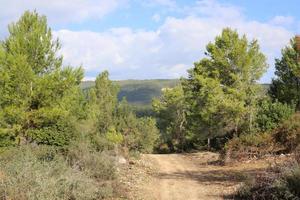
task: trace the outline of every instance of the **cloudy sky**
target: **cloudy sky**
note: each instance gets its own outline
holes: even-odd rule
[[[112,79],[118,80],[125,79],[178,78],[186,75],[186,70],[193,66],[193,62],[197,61],[203,57],[206,44],[219,34],[224,27],[231,27],[246,35],[250,38],[255,38],[259,40],[263,52],[268,56],[269,69],[260,82],[270,82],[274,72],[274,58],[280,56],[280,49],[287,44],[290,38],[297,33],[300,33],[300,16],[298,0],[253,0],[249,1],[243,0],[201,0],[197,1],[187,0],[61,0],[0,0],[0,39],[4,39],[7,35],[7,24],[17,20],[24,11],[36,9],[40,13],[46,15],[54,33],[61,41],[65,64],[75,66],[81,65],[85,68],[86,80],[93,79],[100,71],[109,70]]]

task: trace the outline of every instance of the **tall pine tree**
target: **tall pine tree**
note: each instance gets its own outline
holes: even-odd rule
[[[63,57],[58,55],[60,47],[59,40],[53,38],[51,30],[47,24],[47,20],[45,16],[40,16],[36,11],[32,12],[26,11],[17,22],[9,25],[9,36],[1,43],[0,88],[1,127],[0,132],[2,140],[1,145],[32,142],[55,145],[65,145],[74,135],[74,129],[72,123],[77,118],[76,115],[79,111],[78,107],[80,103],[80,91],[78,86],[83,76],[83,72],[81,68],[74,69],[62,66]]]
[[[272,81],[269,91],[270,96],[275,100],[277,100],[283,103],[287,103],[291,105],[295,105],[297,110],[300,110],[300,63],[296,60],[300,55],[297,51],[296,42],[294,37],[290,42],[290,45],[286,46],[282,51],[282,57],[275,60],[275,69],[276,69],[275,73],[276,77]]]
[[[240,37],[236,31],[227,28],[223,30],[221,35],[216,37],[214,43],[209,43],[206,48],[206,57],[195,63],[193,68],[189,71],[189,78],[183,82],[184,90],[189,106],[189,126],[196,135],[208,138],[209,144],[209,138],[231,131],[238,133],[242,131],[251,131],[254,119],[255,106],[259,88],[257,82],[267,68],[266,57],[260,51],[258,43],[256,40],[249,42],[245,36]]]

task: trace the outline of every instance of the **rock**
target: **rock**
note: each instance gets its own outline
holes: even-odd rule
[[[127,161],[124,157],[120,156],[117,158],[117,162],[120,164],[126,164],[127,162]]]
[[[130,165],[134,165],[136,163],[134,161],[130,160],[129,163]]]

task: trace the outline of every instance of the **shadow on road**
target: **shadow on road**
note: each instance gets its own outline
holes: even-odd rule
[[[258,173],[258,170],[229,170],[214,169],[210,170],[199,170],[195,171],[189,170],[175,172],[169,173],[157,173],[156,177],[159,179],[167,179],[186,180],[190,180],[199,182],[199,184],[217,184],[225,186],[232,186],[244,181],[250,176]]]

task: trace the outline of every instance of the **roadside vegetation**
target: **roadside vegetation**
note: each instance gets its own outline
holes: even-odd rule
[[[139,93],[140,89],[131,90],[130,82],[120,94],[120,84],[110,80],[108,71],[104,71],[98,75],[93,86],[82,89],[80,85],[84,74],[82,66],[63,66],[63,58],[59,53],[61,45],[58,39],[54,38],[51,30],[48,26],[46,17],[34,12],[26,11],[18,21],[8,26],[9,36],[1,42],[0,49],[0,198],[4,200],[12,199],[16,200],[33,199],[41,200],[54,199],[104,199],[122,196],[122,186],[118,179],[119,157],[125,158],[142,153],[157,152],[161,153],[180,152],[204,149],[221,152],[225,162],[263,157],[269,155],[292,154],[294,158],[283,166],[277,165],[268,171],[265,178],[255,177],[243,185],[234,197],[238,199],[300,199],[300,178],[299,162],[300,136],[300,65],[297,61],[299,54],[294,37],[282,51],[282,57],[275,62],[276,74],[268,91],[258,82],[267,69],[267,58],[261,51],[257,40],[248,40],[246,35],[240,36],[236,30],[225,28],[222,33],[206,46],[205,57],[195,63],[188,73],[188,77],[175,82],[166,81],[170,86],[158,91],[158,86],[149,86],[147,94]],[[152,100],[152,108],[140,108],[141,104],[150,93],[163,95]],[[134,108],[126,101],[126,97],[138,99]]]
[[[268,156],[286,154],[299,155],[300,133],[299,97],[300,65],[297,59],[299,55],[294,37],[282,51],[282,58],[275,61],[276,75],[268,90],[258,82],[268,66],[264,55],[260,50],[257,40],[249,41],[245,35],[239,36],[237,32],[226,27],[221,34],[215,38],[214,42],[209,43],[206,47],[205,57],[194,64],[193,68],[189,70],[189,77],[181,79],[181,84],[175,88],[165,89],[161,97],[154,99],[153,108],[156,113],[158,126],[161,132],[160,143],[157,151],[164,152],[179,152],[197,149],[204,149],[220,151],[224,162],[230,162],[261,158]],[[300,199],[299,180],[299,159],[291,159],[288,165],[284,166],[276,165],[276,169],[270,169],[263,177],[253,177],[250,183],[241,188],[236,196],[237,199]]]
[[[0,44],[0,145],[1,149],[0,164],[0,198],[17,200],[32,199],[42,200],[51,199],[102,199],[120,196],[121,185],[118,180],[118,160],[120,156],[125,157],[138,152],[151,152],[159,135],[154,119],[147,117],[138,119],[124,98],[120,103],[117,98],[119,87],[109,79],[109,74],[105,71],[98,76],[94,87],[87,91],[82,91],[80,85],[83,75],[82,67],[63,66],[63,57],[59,55],[60,45],[59,40],[54,38],[50,29],[47,25],[46,17],[34,12],[26,11],[17,22],[9,25],[9,36]]]

